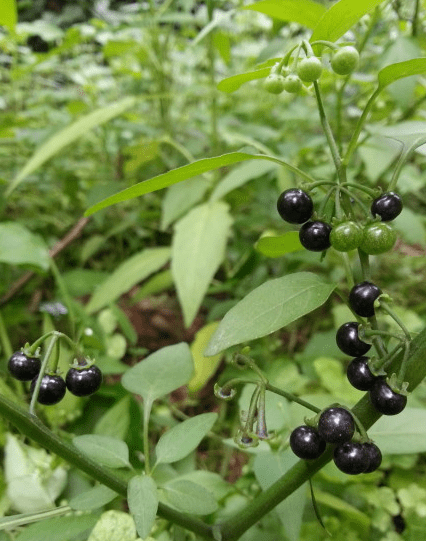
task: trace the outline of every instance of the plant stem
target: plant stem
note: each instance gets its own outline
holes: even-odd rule
[[[1,312],[0,313],[0,341],[3,351],[5,357],[9,359],[13,353],[13,349],[7,332]]]
[[[33,392],[30,404],[29,411],[30,415],[35,416],[35,407],[37,400],[42,380],[46,370],[48,361],[58,339],[60,333],[55,332],[52,333],[52,337],[43,359],[41,366],[40,372],[37,378],[36,384]]]
[[[380,307],[388,313],[391,318],[395,321],[404,333],[408,341],[411,341],[411,335],[410,333],[402,321],[392,309],[388,306],[386,302],[380,300]]]
[[[307,402],[292,394],[278,388],[268,383],[265,385],[265,389],[276,394],[282,396],[288,400],[299,404],[312,411],[316,413],[320,413],[321,409]]]
[[[363,280],[366,281],[371,280],[370,273],[369,256],[364,251],[359,248],[358,249],[358,253],[361,266]]]
[[[152,406],[152,401],[145,401],[144,405],[143,414],[143,443],[144,449],[145,471],[148,476],[151,472],[150,463],[150,457],[149,434],[149,422]]]

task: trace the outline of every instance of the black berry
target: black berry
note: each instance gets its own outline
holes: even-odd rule
[[[331,443],[338,444],[350,441],[355,431],[355,425],[354,420],[350,412],[343,408],[339,407],[332,407],[324,411],[323,411],[319,418],[318,425],[318,430],[319,434],[326,442]]]
[[[383,194],[377,198],[372,202],[371,208],[371,212],[373,216],[379,215],[382,221],[390,221],[394,219],[401,213],[403,206],[401,199],[396,193],[392,192],[388,192]]]
[[[284,220],[290,223],[297,224],[301,224],[307,222],[313,214],[313,203],[311,198],[307,193],[300,189],[288,189],[279,196],[277,203],[277,208],[278,212],[283,219]]]
[[[352,386],[357,389],[362,391],[366,391],[371,389],[377,378],[370,370],[368,363],[369,358],[364,356],[358,357],[352,360],[347,369],[347,377]]]
[[[385,415],[395,415],[401,412],[405,408],[407,401],[407,397],[396,392],[391,389],[384,379],[378,378],[372,387],[369,392],[370,400],[375,409],[379,412]]]
[[[341,351],[351,356],[356,357],[361,356],[368,352],[371,347],[371,345],[361,340],[358,335],[358,330],[359,324],[356,322],[349,322],[344,324],[337,330],[336,337],[336,342]]]
[[[69,391],[76,396],[87,396],[97,391],[102,383],[102,372],[97,366],[91,365],[90,367],[84,368],[70,368],[67,373],[66,378],[66,385]]]
[[[61,401],[64,396],[66,392],[66,385],[64,380],[61,376],[53,374],[45,374],[42,379],[37,401],[41,404],[48,405],[53,405]],[[31,384],[31,393],[33,393],[36,384],[37,378],[34,378]]]
[[[369,459],[364,444],[353,442],[347,442],[334,448],[333,458],[335,465],[344,473],[352,475],[356,475],[365,472],[369,465]]]
[[[374,305],[374,301],[378,298],[382,291],[374,284],[368,281],[364,281],[354,286],[351,290],[349,296],[349,302],[351,309],[358,315],[364,317],[371,317],[375,314]]]
[[[330,235],[332,228],[330,224],[320,221],[309,221],[302,226],[299,232],[299,238],[301,243],[307,250],[314,251],[321,251],[325,250],[331,246],[330,239]]]
[[[303,425],[294,429],[290,436],[290,446],[295,455],[306,460],[318,458],[325,450],[326,444],[324,440],[320,436],[317,430],[309,426]]]
[[[364,470],[364,473],[370,473],[374,471],[381,465],[382,459],[382,455],[380,450],[378,446],[371,442],[363,444],[366,455],[368,459],[369,464],[366,470]]]
[[[41,366],[41,362],[39,358],[30,357],[20,351],[18,351],[13,353],[8,362],[8,369],[11,375],[15,378],[21,381],[30,381],[39,374]]]

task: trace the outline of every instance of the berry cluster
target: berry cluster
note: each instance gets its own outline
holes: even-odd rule
[[[100,369],[93,364],[87,364],[85,360],[84,364],[73,367],[69,369],[64,380],[59,374],[51,372],[47,372],[42,376],[37,400],[40,404],[49,405],[53,405],[59,403],[65,395],[67,389],[73,394],[80,397],[90,395],[98,390],[102,382],[102,373]],[[22,381],[31,381],[30,392],[33,393],[39,377],[41,368],[41,362],[39,358],[29,355],[22,351],[18,351],[13,353],[8,362],[8,369],[11,375],[16,379]]]

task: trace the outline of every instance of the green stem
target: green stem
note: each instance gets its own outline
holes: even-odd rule
[[[381,357],[383,357],[387,355],[387,350],[385,346],[381,337],[380,336],[376,336],[372,338],[373,343],[377,351]],[[374,315],[369,318],[369,319],[372,329],[377,331],[378,329],[377,317]]]
[[[326,193],[322,200],[319,208],[318,209],[317,215],[320,219],[324,214],[326,206],[333,193],[336,189],[337,185],[335,183],[331,189]]]
[[[320,413],[321,409],[298,397],[292,394],[278,388],[266,382],[265,389],[283,397],[290,401],[297,403],[310,410],[316,413]]]
[[[218,121],[216,83],[216,65],[215,67],[216,58],[214,42],[214,31],[209,33],[208,48],[209,70],[209,76],[211,96],[210,120],[211,126],[211,151],[214,156],[219,153],[218,145]],[[214,0],[207,0],[207,6],[208,16],[210,23],[213,19],[214,13]]]
[[[410,333],[402,321],[392,309],[388,306],[386,302],[380,300],[380,306],[383,310],[387,312],[390,317],[395,321],[402,330],[404,333],[408,341],[412,340],[411,339],[411,335]]]
[[[405,344],[404,355],[401,364],[400,369],[398,373],[397,384],[402,387],[405,377],[406,370],[408,357],[409,357],[410,347],[410,342],[406,342]]]
[[[145,471],[148,476],[151,472],[150,463],[150,454],[149,431],[149,423],[152,406],[152,401],[145,401],[144,405],[143,414],[143,443],[144,449]]]
[[[234,356],[234,360],[237,364],[241,363],[252,369],[252,370],[258,374],[262,381],[262,382],[267,383],[268,380],[261,370],[258,367],[254,361],[254,360],[247,356],[240,353],[236,353]]]
[[[42,380],[44,376],[50,356],[57,341],[60,333],[55,332],[52,333],[52,337],[43,359],[40,370],[32,396],[29,409],[29,413],[35,416],[35,407],[37,400]]]
[[[376,197],[377,195],[377,191],[376,189],[372,189],[364,186],[349,182],[346,182],[342,184],[342,186],[354,188],[364,192],[372,197]]]
[[[345,270],[346,277],[348,285],[348,289],[349,287],[351,290],[354,285],[354,280],[352,270],[350,264],[349,258],[347,253],[343,252],[341,254],[340,252],[341,259],[343,263]]]
[[[368,281],[371,280],[370,273],[369,256],[364,251],[359,248],[358,249],[358,253],[361,267],[362,275],[364,281]]]
[[[341,186],[341,191],[348,195],[348,197],[353,199],[361,208],[365,215],[368,216],[370,215],[370,211],[360,199],[347,189],[345,187]]]
[[[417,33],[418,23],[419,3],[420,4],[419,0],[415,0],[415,7],[412,22],[412,37],[416,37],[418,32]]]
[[[0,341],[3,351],[5,357],[9,359],[12,355],[13,353],[13,349],[7,332],[1,312],[0,313]]]

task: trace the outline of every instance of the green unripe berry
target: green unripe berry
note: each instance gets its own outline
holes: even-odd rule
[[[331,66],[334,72],[340,75],[347,75],[351,73],[355,70],[358,65],[359,61],[359,54],[357,50],[352,46],[345,46],[338,50],[334,55],[331,61]]]
[[[330,240],[331,244],[337,251],[344,252],[348,252],[359,247],[363,238],[363,230],[361,226],[355,222],[351,221],[347,221],[334,226],[330,234]]]
[[[302,81],[307,83],[316,81],[320,77],[322,70],[322,64],[319,58],[314,56],[303,58],[298,64],[297,69],[297,73],[299,77]]]
[[[299,93],[302,87],[302,82],[298,76],[293,74],[291,74],[286,77],[285,76],[284,84],[284,88],[287,92],[292,93]]]
[[[280,94],[284,90],[285,84],[285,80],[283,76],[279,74],[271,74],[266,77],[264,83],[264,87],[267,92],[274,94]]]
[[[397,235],[394,229],[390,225],[385,222],[381,222],[377,223],[371,223],[364,228],[363,236],[360,247],[365,253],[372,255],[380,254],[391,250],[396,240]]]

